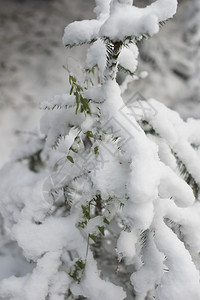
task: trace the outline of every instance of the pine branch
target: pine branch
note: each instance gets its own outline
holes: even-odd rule
[[[181,175],[188,185],[192,188],[194,195],[197,200],[199,199],[200,192],[200,188],[198,184],[194,178],[191,174],[187,169],[186,166],[178,156],[173,150],[171,150],[176,159],[179,170]]]

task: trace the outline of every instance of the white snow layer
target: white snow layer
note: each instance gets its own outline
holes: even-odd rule
[[[63,44],[74,46],[72,45],[87,43],[99,38],[108,38],[113,41],[124,40],[128,37],[137,37],[143,34],[155,35],[159,30],[159,22],[164,21],[170,18],[175,14],[177,6],[177,0],[158,0],[145,8],[138,8],[132,5],[132,1],[112,1],[111,6],[109,11],[108,5],[109,1],[105,4],[105,1],[100,5],[98,0],[96,11],[98,15],[98,20],[86,20],[72,23],[65,28],[63,39]]]
[[[94,67],[96,66],[99,68],[101,80],[103,83],[104,70],[105,72],[106,64],[106,47],[103,41],[99,39],[97,41],[92,44],[88,50],[86,60],[86,69],[90,70]],[[123,68],[124,70],[129,72],[132,74],[135,72],[138,64],[137,57],[138,59],[138,49],[136,45],[130,43],[128,47],[123,47],[121,52],[119,56],[119,66]]]

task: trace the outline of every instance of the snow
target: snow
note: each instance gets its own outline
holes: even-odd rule
[[[188,141],[192,144],[196,145],[197,143],[197,146],[200,142],[200,134],[199,130],[200,130],[199,128],[200,124],[200,120],[199,120],[188,118],[187,121],[187,129],[189,133],[188,136]]]
[[[73,225],[77,218],[73,215],[69,217],[65,218],[54,218],[52,217],[48,218],[40,224],[38,225],[31,222],[23,219],[18,221],[18,223],[13,227],[12,234],[15,238],[21,248],[22,248],[27,259],[36,260],[41,256],[47,252],[55,252],[64,248],[68,250],[76,249],[79,243],[83,244],[83,240],[79,232]]]
[[[196,35],[196,30],[191,30],[191,23],[196,24],[193,28],[196,28],[198,33],[199,7],[199,1],[189,0],[179,2],[177,13],[174,18],[161,27],[161,33],[147,40],[140,44],[140,53],[138,74],[143,70],[148,71],[149,75],[146,79],[130,83],[129,85],[129,89],[138,91],[147,99],[152,96],[154,97],[169,107],[174,109],[179,112],[184,119],[190,117],[199,118],[199,99],[197,87],[198,73],[198,42],[192,42]],[[194,78],[194,87],[192,88],[191,78]]]
[[[25,158],[27,158],[41,151],[44,145],[44,137],[40,134],[36,132],[33,132],[33,135],[31,139],[29,139],[25,145],[18,146],[11,154],[11,158],[14,160],[21,160]]]
[[[120,7],[123,5],[118,5],[116,4],[110,17],[103,25],[100,30],[100,36],[103,38],[108,38],[113,41],[124,40],[128,37],[137,37],[144,33],[147,34],[154,35],[159,31],[158,20],[157,16],[150,14],[143,14],[142,9],[135,7]]]
[[[31,134],[34,128],[39,126],[39,121],[44,112],[39,109],[40,102],[60,93],[65,93],[68,86],[68,75],[66,71],[62,66],[66,64],[67,57],[72,55],[71,51],[64,48],[61,39],[64,27],[70,22],[75,19],[89,17],[93,17],[94,13],[92,12],[94,5],[93,0],[88,0],[82,1],[78,0],[70,1],[61,0],[48,2],[27,0],[23,2],[16,0],[7,1],[2,0],[0,14],[1,23],[0,40],[1,47],[0,64],[1,73],[0,71],[1,92],[0,103],[1,107],[0,130],[0,135],[4,141],[0,146],[0,166],[10,160],[10,153],[18,144],[24,144]],[[84,55],[84,49],[72,50],[80,64]]]
[[[122,216],[125,221],[126,219],[126,222],[127,226],[131,226],[130,227],[142,230],[144,230],[148,229],[151,225],[153,220],[154,214],[154,207],[153,203],[149,201],[149,202],[138,204],[133,203],[130,201],[126,201],[124,207]]]
[[[49,286],[53,285],[53,281],[56,276],[57,270],[61,263],[60,258],[61,252],[53,253],[47,253],[38,261],[37,265],[32,274],[27,274],[25,277],[19,278],[13,276],[8,279],[4,279],[0,284],[0,292],[3,298],[1,299],[20,300],[43,300],[48,294],[48,290]],[[67,282],[65,279],[65,285]],[[21,293],[23,289],[23,294]]]
[[[153,216],[153,207],[152,202],[158,195],[158,186],[160,179],[159,159],[158,158],[156,145],[146,138],[142,130],[138,126],[134,118],[132,118],[133,124],[129,123],[128,117],[131,112],[126,106],[121,115],[120,111],[124,106],[123,101],[121,97],[119,88],[115,81],[109,80],[105,86],[105,97],[106,101],[102,104],[102,114],[104,118],[110,120],[110,127],[113,128],[113,133],[119,134],[126,142],[122,143],[121,147],[127,154],[127,161],[131,160],[130,165],[130,171],[128,181],[126,185],[126,191],[129,197],[129,201],[123,200],[124,205],[124,213],[127,218],[133,220],[134,226],[138,227],[147,228],[151,223]],[[124,180],[124,176],[121,176],[122,185]],[[112,112],[112,116],[108,116],[108,112]],[[142,210],[143,210],[143,215],[139,217]],[[116,99],[113,103],[112,99]],[[154,170],[153,174],[150,170]],[[135,205],[134,210],[132,207]]]
[[[159,252],[155,244],[154,238],[153,237],[153,233],[150,233],[144,250],[143,253],[143,265],[138,271],[134,272],[131,276],[131,281],[136,291],[137,292],[141,294],[153,290],[155,285],[160,283],[160,280],[163,275],[164,271],[163,272],[164,267],[163,260],[164,262],[164,257],[163,253]]]
[[[117,244],[117,250],[119,257],[121,256],[127,259],[128,257],[130,264],[136,254],[136,248],[137,236],[135,232],[133,231],[130,232],[122,231],[118,239]]]
[[[175,0],[165,1],[167,0],[159,0],[149,6],[145,8],[138,8],[134,6],[131,6],[131,1],[123,2],[122,3],[115,1],[112,9],[110,18],[104,23],[100,30],[100,37],[109,37],[112,41],[119,40],[123,40],[127,37],[137,37],[143,34],[147,34],[152,35],[156,34],[159,30],[159,25],[158,23],[172,17],[175,14],[177,6],[177,1]]]
[[[153,14],[157,15],[159,20],[159,22],[166,20],[173,17],[176,12],[177,8],[177,4],[178,4],[176,0],[160,0],[156,1],[146,8],[146,10],[151,12]]]
[[[63,44],[66,45],[77,45],[89,42],[93,40],[97,39],[97,33],[102,23],[100,21],[96,20],[86,20],[82,21],[75,21],[74,23],[70,24],[65,28],[63,40]],[[80,29],[81,26],[81,31]]]
[[[150,102],[154,108],[158,110],[157,116],[152,115],[149,120],[153,127],[159,135],[167,140],[171,148],[177,155],[186,166],[189,172],[195,178],[198,183],[200,179],[200,168],[198,163],[199,159],[197,152],[192,146],[190,142],[191,138],[190,136],[194,137],[191,124],[187,130],[187,123],[180,118],[179,114],[169,109],[164,107],[164,105],[154,100],[150,100]],[[197,121],[193,121],[194,126],[200,123]],[[197,140],[196,136],[195,138],[196,142]],[[192,124],[191,121],[188,123]]]
[[[160,181],[160,173],[158,163],[157,150],[151,142],[147,140],[145,141],[144,137],[142,136],[136,140],[135,147],[133,157],[133,161],[131,165],[131,172],[128,187],[128,191],[131,196],[133,203],[143,203],[149,201],[153,201],[157,196],[158,190],[157,192],[157,187]],[[154,170],[153,174],[149,171]],[[146,152],[148,148],[148,153]],[[140,189],[142,185],[142,190]]]
[[[57,144],[57,137],[59,136],[61,137],[67,135],[69,132],[71,127],[79,125],[80,123],[83,119],[83,115],[77,114],[78,115],[75,114],[76,108],[74,107],[69,108],[71,109],[65,110],[64,108],[46,112],[41,119],[40,125],[42,133],[47,136],[47,139],[46,146],[51,147]]]
[[[199,161],[200,157],[199,122],[191,120],[183,121],[179,115],[155,100],[137,101],[131,105],[125,105],[120,88],[115,79],[104,76],[108,70],[105,59],[105,47],[100,37],[108,37],[115,41],[119,39],[125,40],[127,36],[138,37],[143,33],[154,34],[159,30],[159,22],[171,17],[175,13],[177,2],[172,0],[158,0],[148,7],[140,9],[132,5],[132,1],[97,1],[96,15],[98,20],[74,22],[65,29],[63,43],[72,45],[96,41],[89,49],[87,55],[87,66],[90,70],[95,65],[99,66],[101,79],[95,82],[95,86],[84,93],[90,100],[91,114],[76,112],[76,104],[74,95],[64,94],[56,96],[49,101],[44,101],[41,107],[49,109],[41,119],[41,135],[34,136],[26,145],[16,152],[11,163],[5,166],[0,174],[1,212],[4,229],[1,233],[4,249],[6,249],[6,241],[14,240],[23,253],[25,260],[34,262],[25,273],[5,278],[0,283],[0,295],[1,299],[43,300],[47,298],[54,300],[64,300],[69,289],[73,293],[73,297],[80,296],[98,300],[103,298],[121,300],[126,298],[127,277],[132,274],[130,279],[137,297],[145,299],[151,290],[157,299],[185,299],[198,300],[200,296],[199,271],[199,216],[200,208],[191,186],[187,182],[178,165],[178,158],[199,185]],[[104,274],[105,269],[100,265],[105,242],[113,248],[106,257],[104,264],[112,257],[110,265],[114,264],[113,253],[115,246],[119,260],[123,259],[124,280],[113,279],[114,274]],[[136,71],[138,50],[134,44],[127,48],[123,47],[119,61],[112,61],[133,73]],[[40,166],[36,171],[31,169],[29,161],[39,151],[41,161]],[[99,235],[96,245],[91,239],[91,234]],[[105,235],[98,227],[105,227]],[[113,69],[113,75],[118,71]],[[77,273],[72,274],[73,268]]]
[[[41,109],[54,109],[55,107],[60,108],[64,108],[72,106],[75,106],[76,104],[75,100],[73,95],[65,94],[61,95],[54,96],[51,100],[45,101],[43,101],[40,106]]]
[[[63,48],[60,39],[64,25],[73,19],[92,18],[93,0],[66,2],[62,0],[58,2],[54,1],[48,4],[48,15],[45,3],[27,1],[22,4],[13,0],[9,1],[1,0],[5,2],[1,10],[2,25],[1,38],[2,49],[1,54],[1,83],[1,133],[4,138],[5,142],[1,144],[1,165],[8,159],[9,154],[16,144],[23,143],[27,137],[27,133],[16,134],[16,130],[22,130],[31,131],[38,123],[43,112],[38,110],[39,102],[51,98],[53,94],[66,93],[66,72],[61,66],[66,63],[66,56],[70,55],[70,51]],[[182,70],[191,78],[198,64],[195,62],[196,52],[193,52],[195,45],[191,46],[194,37],[189,30],[188,23],[194,24],[195,19],[198,25],[198,1],[188,0],[179,2],[178,13],[172,21],[168,22],[163,26],[161,34],[157,35],[152,39],[144,42],[141,49],[143,56],[148,53],[150,57],[146,63],[140,59],[140,70],[148,70],[150,76],[144,80],[137,81],[137,86],[133,86],[134,89],[141,90],[145,97],[153,96],[171,107],[175,107],[184,117],[192,116],[199,117],[199,106],[194,92],[194,88],[172,71],[173,67],[178,70],[182,63]],[[79,49],[73,49],[77,59],[84,59],[84,51]],[[106,12],[109,8],[109,1],[99,1],[98,5],[104,4]],[[152,67],[150,59],[156,59],[156,66]],[[31,40],[27,28],[32,28]],[[189,44],[183,39],[183,35],[187,35],[187,40]],[[133,3],[137,6],[140,0]],[[12,16],[17,14],[17,19]],[[46,40],[43,44],[44,36]],[[194,97],[196,100],[191,102]]]
[[[99,231],[98,228],[98,226],[103,226],[103,221],[101,217],[99,216],[97,216],[88,221],[87,228],[86,226],[85,232],[88,234],[95,234],[97,235]]]
[[[24,256],[22,254],[20,250],[17,246],[15,242],[11,242],[8,244],[6,244],[6,248],[1,242],[1,246],[2,252],[0,258],[1,271],[0,278],[1,281],[6,278],[8,278],[12,276],[16,276],[17,277],[22,276],[22,277],[31,272],[34,266],[35,265],[24,260]]]
[[[94,11],[96,14],[98,19],[102,17],[102,15],[108,16],[106,15],[109,13],[111,0],[95,0],[96,4],[96,6],[94,10]]]
[[[98,39],[97,41],[92,44],[88,50],[86,60],[86,70],[92,70],[93,67],[98,66],[100,73],[101,82],[103,82],[105,67],[106,69],[106,47],[102,40]],[[132,74],[136,71],[138,62],[137,63],[138,53],[138,49],[136,45],[132,44],[131,44],[127,47],[123,47],[121,52],[119,56],[119,66],[121,67]]]
[[[102,298],[106,300],[109,300],[113,298],[117,300],[122,300],[126,298],[126,294],[121,287],[119,287],[111,283],[112,282],[102,280],[99,275],[97,269],[95,261],[92,258],[88,257],[85,272],[85,276],[81,283],[77,285],[72,286],[72,290],[73,294],[77,295],[83,295],[88,298],[91,299],[95,296],[95,300],[101,300]]]
[[[100,40],[98,40],[91,45],[87,53],[86,62],[86,68],[91,69],[95,66],[98,65],[99,68],[100,70],[102,74],[104,70],[106,65],[105,53],[106,49],[104,43]]]
[[[128,179],[127,173],[129,169],[129,167],[127,163],[121,160],[121,156],[119,153],[116,158],[115,154],[117,151],[117,147],[116,143],[112,142],[111,138],[106,141],[98,145],[99,153],[99,157],[95,163],[96,166],[91,175],[92,177],[92,181],[97,191],[99,190],[103,199],[107,199],[110,197],[118,197],[120,200],[125,194],[125,185]],[[112,178],[112,180],[109,179]]]
[[[72,46],[81,44],[85,43],[89,43],[93,40],[96,40],[98,37],[98,33],[102,25],[109,16],[109,8],[110,2],[111,0],[106,1],[104,0],[102,1],[96,0],[96,6],[95,10],[94,10],[97,16],[97,19],[90,20],[76,21],[70,24],[65,28],[63,38],[62,40],[64,45],[67,45]]]
[[[2,205],[1,210],[1,214],[5,220],[5,225],[7,230],[10,231],[11,227],[17,222],[18,222],[21,211],[24,207],[24,202],[28,203],[27,204],[27,209],[26,213],[32,213],[31,217],[42,218],[49,209],[49,204],[40,200],[40,189],[42,184],[41,180],[44,175],[42,174],[37,174],[29,171],[28,165],[24,165],[19,162],[12,163],[6,164],[0,173],[1,177],[1,203]],[[10,187],[10,182],[12,182],[12,187]],[[6,179],[9,178],[9,181]]]
[[[195,300],[199,299],[200,295],[199,273],[195,267],[194,263],[192,261],[191,257],[182,242],[176,238],[176,236],[164,223],[160,223],[155,235],[156,243],[160,251],[164,253],[167,257],[165,264],[168,267],[169,271],[165,272],[161,280],[160,284],[156,290],[156,295],[158,299],[164,299],[169,300],[181,299],[185,300],[190,299]]]
[[[168,198],[173,197],[174,201],[180,206],[186,207],[191,205],[195,203],[195,198],[192,190],[190,186],[184,181],[174,172],[168,167],[163,165],[161,165],[161,178],[159,188],[159,195],[164,198]]]
[[[133,5],[133,0],[117,0],[118,2],[122,4]]]
[[[158,145],[159,151],[158,149],[158,154],[161,161],[166,165],[170,167],[170,169],[171,169],[176,172],[177,168],[177,163],[176,159],[172,153],[172,152],[169,145],[168,144],[165,140],[166,139],[155,136],[150,136],[149,134],[149,138]]]
[[[164,0],[159,0],[145,8],[138,8],[132,5],[132,1],[111,1],[110,15],[109,17],[108,3],[106,6],[104,1],[101,7],[97,1],[97,10],[98,20],[86,20],[72,23],[65,28],[63,39],[64,45],[72,46],[90,42],[99,38],[108,38],[113,41],[120,40],[124,40],[128,37],[137,37],[143,34],[155,35],[159,30],[159,22],[164,21],[170,18],[175,14],[177,6],[177,0],[172,0],[168,1]]]
[[[199,162],[199,157],[197,153],[193,147],[186,141],[180,141],[174,148],[175,152],[178,153],[179,156],[186,166],[188,170],[198,183],[200,183],[200,167],[198,163],[196,162]]]
[[[119,57],[119,63],[124,69],[128,70],[132,73],[134,73],[136,71],[138,63],[137,59],[138,57],[138,49],[136,45],[132,44],[130,44],[129,47],[125,48],[127,47],[122,48],[122,50]]]

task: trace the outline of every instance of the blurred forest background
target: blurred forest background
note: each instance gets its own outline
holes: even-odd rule
[[[62,38],[64,27],[69,23],[75,20],[80,20],[93,17],[94,0],[0,0],[0,43],[1,47],[0,56],[0,134],[1,138],[0,149],[0,166],[9,159],[10,152],[16,145],[27,139],[28,135],[34,134],[33,129],[39,126],[39,120],[44,111],[39,111],[39,103],[43,100],[50,98],[56,94],[66,93],[68,85],[68,73],[62,66],[67,64],[73,70],[81,67],[82,58],[85,54],[85,48],[69,50],[65,49],[62,44]],[[136,76],[140,77],[141,71],[146,71],[150,74],[145,78],[134,81],[130,86],[130,90],[134,93],[139,92],[146,98],[155,98],[179,112],[183,118],[191,117],[200,118],[200,0],[180,0],[177,15],[163,26],[158,35],[140,45],[140,61]],[[134,4],[141,7],[154,1],[135,0]],[[71,59],[72,53],[77,57],[75,61]]]

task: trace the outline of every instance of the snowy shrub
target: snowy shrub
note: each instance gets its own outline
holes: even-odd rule
[[[200,300],[199,270],[200,234],[200,204],[199,200],[200,170],[200,121],[192,119],[183,121],[178,114],[153,99],[146,101],[135,91],[135,96],[125,104],[122,97],[127,81],[120,87],[116,81],[117,70],[124,70],[128,75],[128,81],[137,68],[137,43],[143,39],[157,33],[160,25],[175,14],[177,4],[175,0],[158,0],[145,8],[140,9],[134,6],[131,0],[96,0],[95,12],[98,17],[94,20],[75,22],[66,27],[63,39],[64,44],[69,47],[88,43],[89,47],[86,59],[84,83],[78,79],[79,74],[69,73],[70,90],[68,94],[58,95],[40,105],[46,112],[41,120],[41,134],[36,132],[27,144],[14,151],[12,161],[3,168],[0,173],[1,229],[1,255],[6,259],[15,257],[10,273],[0,280],[0,298],[19,300],[62,300],[66,299],[117,300],[127,299]]]

